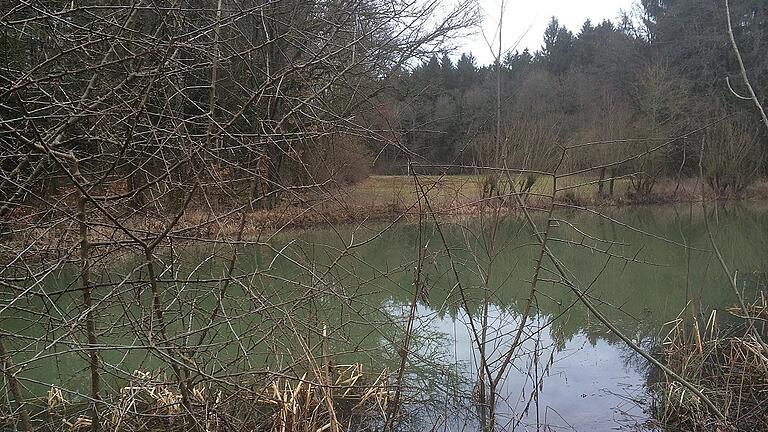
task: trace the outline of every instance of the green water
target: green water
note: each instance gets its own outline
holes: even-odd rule
[[[159,255],[161,301],[168,342],[156,338],[161,325],[153,313],[145,263],[129,254],[94,263],[98,279],[94,295],[106,393],[117,393],[135,370],[168,370],[165,354],[167,345],[184,354],[195,375],[232,382],[265,382],[268,370],[295,377],[306,371],[307,358],[320,358],[321,328],[326,327],[335,363],[361,362],[370,370],[397,369],[404,327],[414,293],[413,282],[421,247],[423,259],[421,277],[428,288],[428,296],[419,296],[406,381],[421,404],[409,403],[408,409],[418,413],[421,421],[452,430],[474,430],[477,421],[472,396],[479,359],[469,323],[480,324],[484,294],[489,297],[487,354],[492,363],[503,356],[517,328],[539,250],[530,229],[519,218],[508,217],[497,225],[480,218],[442,224],[440,231],[433,223],[336,227],[278,234],[261,245],[247,245],[238,252],[231,283],[224,285],[233,251],[229,244],[180,245]],[[556,215],[560,221],[552,228],[551,250],[569,271],[569,276],[620,329],[645,347],[659,340],[662,324],[674,320],[688,304],[685,316],[702,315],[735,304],[734,295],[712,254],[700,206],[666,206],[606,210],[604,216],[586,212],[563,212]],[[500,385],[499,424],[507,429],[535,428],[536,423],[579,430],[611,430],[643,424],[647,419],[647,365],[580,305],[568,288],[554,282],[553,265],[547,261],[520,349]],[[0,328],[29,394],[44,394],[52,384],[65,390],[69,399],[80,399],[89,392],[83,314],[76,269],[64,264],[40,279],[25,296],[5,290],[0,298]],[[709,218],[722,252],[748,298],[762,285],[768,252],[768,219],[763,205],[730,205],[710,210]],[[532,389],[541,389],[534,400]]]

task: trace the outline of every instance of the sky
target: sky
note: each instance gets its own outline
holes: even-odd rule
[[[636,0],[507,0],[502,31],[502,42],[503,50],[515,51],[514,47],[517,42],[517,50],[521,51],[526,48],[533,52],[541,48],[543,38],[543,34],[551,17],[555,16],[559,22],[576,34],[585,21],[589,18],[595,25],[605,19],[610,19],[615,22],[621,10],[631,11]],[[485,33],[487,39],[495,44],[494,51],[498,49],[497,29],[499,18],[501,0],[478,0],[484,17],[477,35],[468,38],[462,43],[458,43],[458,52],[472,52],[479,65],[492,63],[493,57],[481,33]]]

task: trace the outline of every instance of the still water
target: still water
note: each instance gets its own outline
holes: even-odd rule
[[[528,299],[538,249],[530,229],[519,219],[511,216],[497,223],[483,217],[442,224],[439,229],[433,223],[359,226],[285,233],[270,238],[266,245],[244,247],[236,256],[232,281],[226,282],[232,251],[228,245],[182,246],[160,258],[162,298],[168,339],[173,347],[183,347],[196,368],[209,376],[227,380],[264,379],[266,369],[301,377],[301,359],[320,357],[320,328],[326,327],[335,363],[362,362],[370,371],[399,367],[398,351],[411,309],[416,272],[424,286],[416,304],[406,377],[411,429],[477,430],[478,329],[486,322],[485,350],[489,368],[495,376],[520,324],[520,314]],[[567,269],[570,277],[617,326],[639,344],[650,349],[664,337],[665,324],[679,317],[706,316],[734,304],[733,293],[711,252],[700,206],[660,206],[602,211],[604,215],[587,212],[562,212],[552,229],[551,250]],[[520,347],[499,382],[498,425],[506,430],[569,430],[588,431],[631,430],[643,427],[650,417],[649,366],[584,309],[567,287],[557,284],[552,264],[546,261]],[[11,293],[0,296],[0,329],[8,336],[28,391],[43,394],[52,385],[62,387],[73,400],[88,392],[87,354],[84,349],[83,318],[75,270],[64,268],[50,274],[33,290],[38,294],[15,300]],[[99,310],[97,321],[108,391],[119,391],[134,370],[163,369],[163,356],[148,336],[160,326],[153,315],[144,264],[125,256],[119,263],[96,263],[100,275],[95,295]],[[723,254],[749,299],[763,286],[768,254],[768,219],[765,206],[754,204],[709,209],[708,216]]]

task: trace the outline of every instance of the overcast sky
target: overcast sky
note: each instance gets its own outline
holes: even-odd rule
[[[605,19],[610,19],[615,22],[621,10],[630,11],[636,0],[506,0],[502,39],[504,49],[514,51],[513,46],[519,40],[517,49],[521,51],[527,47],[532,53],[541,47],[545,28],[552,16],[557,17],[560,23],[576,34],[586,20],[591,19],[594,25]],[[483,17],[482,28],[488,39],[494,43],[495,51],[498,47],[498,41],[494,39],[498,23],[500,0],[479,0]],[[459,43],[459,52],[472,52],[480,65],[491,63],[493,57],[483,36],[479,33],[464,43]]]

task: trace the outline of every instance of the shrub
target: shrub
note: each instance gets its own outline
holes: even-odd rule
[[[340,134],[333,134],[318,140],[298,155],[291,165],[285,168],[295,170],[298,183],[306,185],[331,183],[337,186],[346,186],[358,183],[370,176],[372,164],[372,158],[362,138]]]
[[[734,196],[740,196],[759,176],[762,167],[763,153],[760,143],[757,125],[746,116],[741,115],[728,118],[704,130],[702,139],[703,149],[701,157],[703,175],[707,183],[719,197]]]

